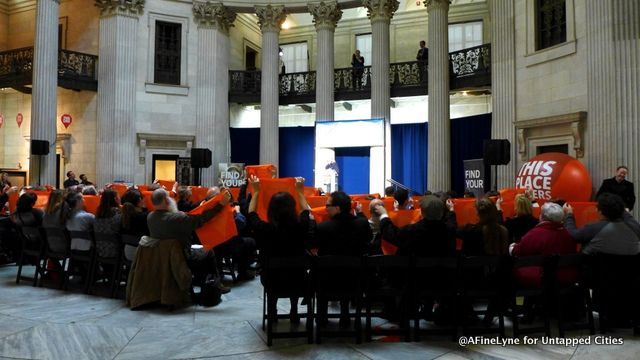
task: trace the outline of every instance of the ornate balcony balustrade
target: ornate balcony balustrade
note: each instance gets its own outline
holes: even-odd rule
[[[450,86],[452,90],[490,87],[491,83],[491,67],[490,44],[478,46],[450,53]],[[428,63],[414,61],[390,64],[389,75],[391,97],[426,95],[428,86]],[[365,99],[370,98],[371,84],[371,67],[366,67],[362,69],[344,68],[334,70],[334,97],[336,101],[343,100]],[[316,72],[311,72],[286,74],[280,76],[280,104],[306,103],[315,101],[315,88]],[[230,71],[230,101],[241,103],[256,103],[260,101],[260,71]]]
[[[58,85],[62,87],[77,90],[97,90],[97,56],[68,50],[60,50],[58,57]],[[32,85],[33,47],[29,47],[0,52],[0,87],[12,87],[27,91],[26,85]]]

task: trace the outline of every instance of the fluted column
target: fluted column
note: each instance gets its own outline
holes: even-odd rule
[[[57,110],[58,34],[59,0],[42,0],[37,2],[36,9],[36,21],[33,70],[32,111],[30,130],[30,136],[32,140],[48,140],[50,145],[48,155],[30,155],[29,174],[29,184],[56,184],[56,163],[55,144],[57,135],[56,124]]]
[[[96,181],[101,185],[115,180],[133,183],[137,154],[135,150],[136,138],[136,60],[138,25],[138,16],[143,13],[144,0],[98,0],[95,4],[101,11],[99,37],[99,51],[97,112]]]
[[[449,0],[424,0],[428,13],[428,32],[429,54],[428,62],[429,66],[428,73],[428,120],[429,124],[428,139],[428,189],[434,191],[446,191],[451,189],[451,167],[449,91],[450,87],[449,80],[448,31],[448,20]]]
[[[277,6],[268,5],[264,6],[256,6],[256,11],[260,28],[262,32],[261,91],[261,118],[260,141],[260,164],[273,164],[277,166],[279,162],[279,125],[278,116],[279,94],[279,76],[278,65],[279,37],[280,27],[286,18],[284,6]]]
[[[492,62],[491,66],[492,102],[492,118],[491,139],[508,139],[511,143],[511,162],[507,165],[498,167],[497,188],[513,187],[516,173],[517,158],[514,154],[517,147],[513,121],[516,119],[515,90],[515,6],[513,1],[492,0],[490,4],[491,18],[491,54]]]
[[[232,12],[221,4],[215,4],[208,2],[194,2],[193,7],[194,18],[198,24],[198,44],[196,96],[196,136],[195,147],[202,148],[209,148],[212,152],[212,166],[202,170],[201,186],[212,186],[217,183],[218,169],[218,163],[230,162],[229,139],[229,106],[228,102],[229,82],[229,30],[236,18],[236,13]]]
[[[585,135],[585,152],[595,191],[599,187],[603,179],[612,177],[618,165],[627,165],[630,171],[629,180],[636,183],[640,177],[640,160],[637,148],[640,139],[637,129],[640,110],[640,42],[637,31],[640,14],[640,4],[633,0],[588,0],[586,5],[587,43],[588,118],[587,123],[588,131]],[[637,204],[634,210],[638,216]]]
[[[337,23],[341,18],[342,13],[336,1],[329,1],[309,4],[309,11],[313,16],[313,20],[317,33],[317,50],[316,73],[316,121],[330,121],[334,120],[334,34]]]
[[[371,118],[384,118],[385,134],[384,165],[384,172],[379,176],[373,173],[370,182],[370,191],[375,192],[383,192],[385,179],[391,178],[391,157],[390,92],[389,70],[390,62],[390,46],[389,29],[390,21],[399,6],[398,0],[363,0],[363,5],[368,9],[368,16],[371,22],[372,32],[371,105]]]

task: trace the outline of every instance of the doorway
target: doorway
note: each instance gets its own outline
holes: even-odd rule
[[[248,46],[246,46],[245,55],[245,69],[248,71],[256,70],[257,51],[252,48]]]
[[[335,148],[335,160],[339,170],[338,183],[338,189],[349,194],[369,194],[370,190],[370,147],[351,147],[347,148]]]
[[[158,179],[163,180],[175,181],[176,178],[177,163],[179,156],[177,155],[152,154],[152,179],[154,180]]]

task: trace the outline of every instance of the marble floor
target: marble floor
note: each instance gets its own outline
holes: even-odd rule
[[[309,345],[302,339],[276,339],[272,348],[267,347],[265,335],[261,328],[262,288],[257,280],[234,285],[232,291],[223,297],[223,302],[215,308],[191,307],[171,312],[163,309],[132,311],[125,307],[123,301],[46,288],[34,288],[26,281],[15,284],[16,266],[0,266],[0,359],[265,359],[474,359],[637,359],[640,352],[640,338],[634,338],[629,330],[620,330],[609,335],[623,339],[624,345],[582,345],[574,346],[531,344],[521,345],[469,345],[463,347],[444,338],[409,343],[376,341],[357,345],[351,338],[328,340],[321,345]],[[584,333],[569,333],[572,339],[585,339]]]

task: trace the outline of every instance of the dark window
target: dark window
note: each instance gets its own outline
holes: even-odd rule
[[[537,0],[536,3],[536,50],[544,49],[561,43],[566,42],[566,11],[565,0]]]
[[[155,36],[155,51],[154,74],[154,82],[164,84],[180,85],[181,53],[181,24],[158,21],[156,21]]]
[[[537,146],[536,151],[537,155],[539,155],[545,153],[549,153],[553,152],[558,153],[568,154],[568,144],[557,144],[559,145],[555,145]]]

